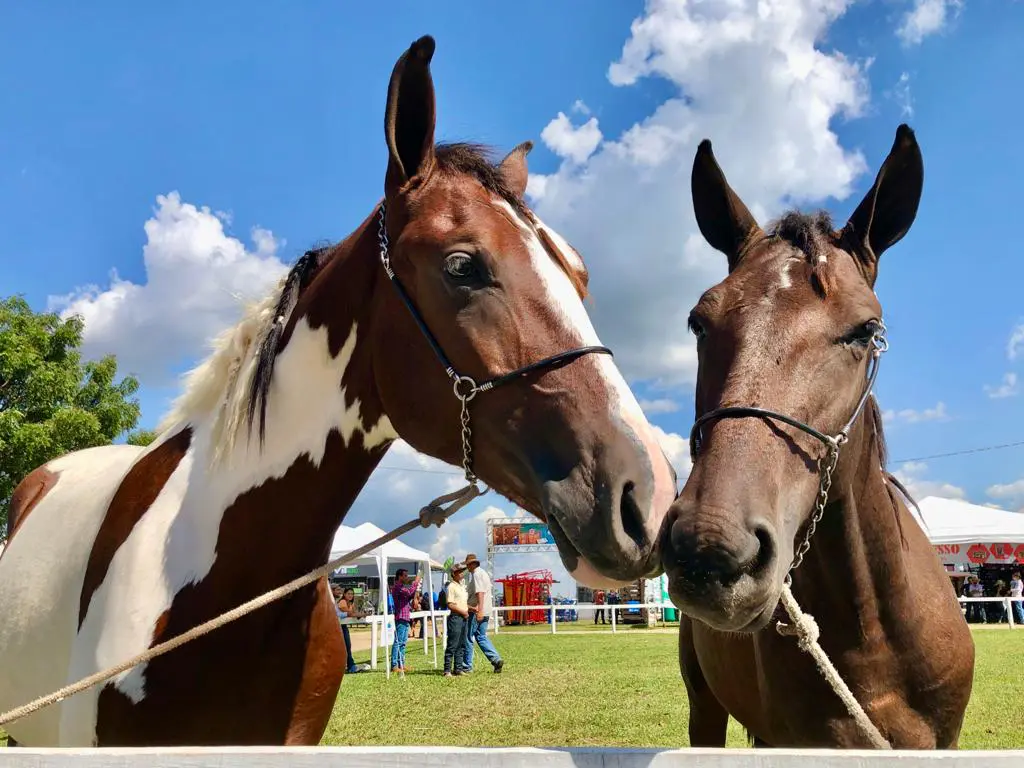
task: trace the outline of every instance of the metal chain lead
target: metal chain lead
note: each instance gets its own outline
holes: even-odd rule
[[[453,390],[461,405],[460,419],[461,423],[461,437],[463,453],[463,460],[462,467],[464,471],[466,481],[471,485],[475,485],[479,479],[472,470],[472,434],[469,403],[476,395],[480,391],[473,379],[467,376],[461,376],[454,380]],[[461,390],[462,384],[467,387],[466,391]]]
[[[395,275],[390,263],[389,245],[389,241],[386,229],[385,216],[385,205],[382,204],[379,209],[379,217],[378,236],[381,262],[389,278],[393,279]]]
[[[815,533],[817,525],[822,518],[827,504],[832,483],[832,476],[838,464],[840,443],[837,439],[829,448],[826,456],[819,460],[819,488],[814,511],[810,519],[810,523],[803,541],[797,550],[790,568],[790,574],[800,566],[811,545],[811,540]],[[786,579],[791,579],[788,573]]]

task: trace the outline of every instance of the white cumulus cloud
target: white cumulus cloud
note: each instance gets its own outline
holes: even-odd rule
[[[1024,322],[1014,328],[1007,343],[1007,355],[1010,360],[1015,360],[1024,349]]]
[[[914,0],[912,8],[904,15],[901,23],[896,32],[897,36],[907,45],[918,45],[927,37],[941,31],[951,19],[956,17],[960,12],[963,6],[962,0]]]
[[[983,389],[988,396],[993,399],[1001,399],[1015,396],[1019,393],[1018,384],[1018,375],[1013,372],[1009,372],[1004,375],[1000,385],[994,386],[984,385]]]
[[[999,499],[1014,505],[1024,505],[1024,479],[1005,484],[996,484],[991,486],[986,489],[986,494],[992,498]]]
[[[580,126],[574,126],[564,112],[560,112],[541,132],[541,140],[557,155],[578,164],[586,161],[594,152],[600,144],[602,137],[597,118],[592,117]],[[577,106],[583,103],[576,101]]]
[[[144,385],[160,385],[170,381],[173,368],[202,355],[208,339],[241,316],[243,302],[265,295],[287,268],[275,255],[279,244],[270,231],[257,228],[251,232],[251,248],[225,232],[223,219],[206,208],[183,202],[177,192],[158,196],[156,209],[144,226],[147,239],[142,254],[146,277],[144,283],[133,283],[112,272],[108,286],[82,286],[66,295],[49,297],[49,306],[63,315],[79,314],[85,319],[83,354],[90,358],[116,353],[121,371],[136,373]]]
[[[655,399],[643,399],[639,401],[640,408],[649,416],[675,412],[679,410],[680,406],[675,400],[668,398],[659,398]]]
[[[868,87],[863,65],[838,51],[817,46],[848,3],[837,0],[796,0],[768,3],[747,0],[695,3],[680,0],[651,0],[633,26],[619,58],[607,71],[612,84],[629,88],[645,77],[667,79],[676,94],[616,137],[606,137],[584,163],[566,162],[552,174],[532,177],[529,192],[540,217],[570,238],[590,266],[595,324],[631,379],[648,379],[669,387],[692,382],[696,371],[696,347],[686,331],[686,316],[699,294],[725,274],[725,258],[705,245],[693,218],[689,176],[698,141],[709,137],[732,184],[762,221],[791,204],[822,204],[828,197],[845,198],[867,165],[859,151],[844,149],[830,126],[837,117],[858,117],[867,103]],[[876,166],[889,146],[878,146]]]
[[[928,467],[924,462],[904,462],[898,470],[893,473],[903,484],[914,499],[919,501],[927,496],[934,496],[952,499],[966,500],[966,494],[964,489],[949,483],[934,480],[927,477]]]
[[[911,409],[893,410],[883,410],[883,421],[887,423],[903,422],[913,424],[932,421],[946,421],[950,418],[944,403],[940,401],[933,407],[920,410]]]

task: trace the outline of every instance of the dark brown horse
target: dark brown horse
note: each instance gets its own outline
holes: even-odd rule
[[[425,453],[459,465],[550,524],[565,565],[583,581],[628,580],[659,571],[658,534],[676,491],[674,474],[631,392],[599,341],[582,303],[588,275],[578,254],[524,205],[527,144],[496,165],[472,145],[435,146],[435,98],[430,66],[435,41],[425,36],[398,59],[386,102],[384,200],[341,244],[305,255],[277,289],[220,338],[211,357],[194,371],[155,443],[148,447],[106,446],[63,456],[26,477],[12,498],[13,537],[0,560],[0,710],[8,709],[118,663],[326,562],[333,533],[388,447],[399,435]],[[329,719],[345,666],[345,649],[325,579],[163,656],[7,727],[14,739],[29,746],[317,744]]]
[[[756,744],[783,747],[866,747],[871,744],[794,638],[776,632],[781,589],[789,573],[797,602],[818,621],[821,644],[882,736],[896,748],[955,748],[973,683],[974,645],[948,580],[925,535],[887,481],[881,418],[873,398],[866,398],[884,341],[881,306],[873,290],[882,253],[903,238],[915,218],[923,184],[923,163],[913,131],[903,124],[873,186],[843,228],[835,230],[826,214],[787,214],[765,233],[727,183],[707,140],[699,146],[691,178],[697,223],[709,243],[728,257],[729,276],[704,294],[691,313],[690,326],[699,341],[693,469],[666,522],[662,553],[673,600],[681,609],[680,662],[690,701],[689,735],[693,746],[724,746],[729,714],[744,725]],[[825,476],[835,460],[830,489]]]

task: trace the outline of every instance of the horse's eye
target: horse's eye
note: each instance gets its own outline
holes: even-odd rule
[[[867,347],[878,333],[880,329],[880,325],[877,320],[870,320],[850,330],[844,337],[843,342],[849,345],[861,347]]]
[[[688,330],[699,340],[703,339],[706,334],[706,330],[699,318],[692,314],[688,317]]]
[[[444,269],[446,274],[452,279],[458,282],[464,282],[474,277],[477,272],[475,263],[473,257],[469,254],[462,252],[456,252],[447,256],[444,262]]]

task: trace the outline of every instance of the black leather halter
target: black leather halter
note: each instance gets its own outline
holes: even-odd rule
[[[702,446],[702,427],[711,422],[728,418],[758,417],[767,418],[784,423],[800,430],[822,442],[828,448],[836,448],[846,442],[851,428],[861,414],[872,392],[878,374],[881,356],[888,348],[884,323],[878,320],[878,329],[870,338],[871,352],[870,367],[863,392],[851,417],[835,436],[830,436],[807,424],[787,415],[759,407],[745,406],[730,406],[711,410],[697,418],[691,429],[690,438],[690,446],[691,460],[696,458]]]
[[[378,236],[380,248],[380,260],[388,277],[453,384],[453,392],[462,405],[463,451],[463,467],[468,482],[475,483],[477,478],[472,469],[471,432],[469,422],[468,403],[479,393],[488,391],[517,379],[523,378],[535,372],[560,368],[588,354],[614,354],[608,347],[598,345],[584,346],[564,351],[505,373],[497,375],[479,384],[471,377],[460,374],[445,353],[436,338],[432,333],[390,264],[389,241],[386,228],[386,205],[382,203],[379,210],[379,221]]]
[[[885,324],[879,319],[878,326],[870,339],[871,355],[865,386],[852,416],[834,437],[792,417],[766,409],[749,406],[730,406],[712,410],[697,418],[691,430],[690,439],[691,459],[695,461],[702,445],[702,427],[711,422],[727,418],[757,417],[775,420],[796,428],[822,442],[826,448],[826,455],[818,460],[819,474],[819,490],[803,539],[795,552],[784,582],[791,584],[791,572],[801,565],[827,505],[832,482],[832,476],[838,464],[840,447],[847,442],[850,431],[862,412],[871,394],[878,374],[881,356],[888,348]]]

